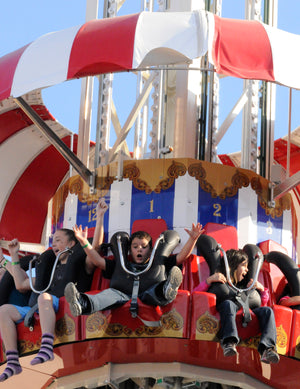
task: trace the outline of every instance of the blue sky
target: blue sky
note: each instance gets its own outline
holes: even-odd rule
[[[44,34],[85,23],[86,0],[44,0],[40,1],[34,0],[12,0],[1,4],[0,25],[0,57],[29,43]],[[71,130],[77,132],[79,117],[80,81],[76,80],[45,89],[43,95],[46,106],[56,119]],[[134,103],[135,95],[135,76],[131,74],[119,74],[114,77],[114,85],[118,85],[118,96],[114,91],[114,99],[122,126]],[[278,27],[282,29],[300,35],[299,13],[300,9],[300,0],[278,0]],[[227,115],[242,92],[242,80],[228,78],[220,83],[220,124]],[[288,102],[289,90],[284,87],[277,87],[276,121],[275,128],[275,139],[286,135],[288,130]],[[239,115],[234,124],[225,136],[218,149],[219,153],[233,152],[241,150],[241,115]],[[244,19],[244,0],[223,0],[223,9],[222,16],[227,17]],[[300,125],[300,96],[299,91],[293,91],[292,130]],[[140,12],[141,0],[127,0],[120,10],[120,14],[126,14]],[[95,109],[93,113],[92,132],[93,137],[96,119]],[[102,18],[103,6],[103,0],[99,4],[99,18]],[[287,70],[293,64],[287,64]]]

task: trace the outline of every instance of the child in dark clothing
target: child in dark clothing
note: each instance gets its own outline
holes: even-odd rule
[[[69,263],[70,250],[78,243],[73,230],[63,228],[56,231],[53,236],[52,251],[59,260],[56,266],[53,278],[50,287],[44,292],[39,294],[38,301],[38,308],[42,333],[41,346],[38,353],[31,362],[31,366],[49,361],[54,359],[53,347],[55,328],[56,316],[59,306],[59,298],[62,297],[65,285],[72,279],[76,282],[80,280],[71,278],[74,275],[67,271],[67,263]],[[5,304],[0,307],[0,330],[2,339],[5,346],[7,360],[7,364],[4,371],[0,376],[0,382],[4,381],[10,377],[22,372],[22,368],[19,361],[16,324],[22,321],[31,307],[27,306],[20,306],[9,304]],[[12,261],[7,260],[3,257],[0,261],[0,265],[5,267],[6,271],[10,272],[14,279],[15,285],[18,290],[22,292],[31,290],[29,278],[24,270],[20,267],[19,252],[20,244],[16,238],[9,243],[9,250]],[[91,280],[91,275],[95,267],[86,260],[85,252],[79,253],[80,265],[80,273],[77,274],[76,278],[86,277]],[[95,233],[91,247],[98,247],[102,242],[103,234],[100,228]],[[97,220],[101,219],[102,211],[100,204],[98,203],[96,208],[97,212]],[[40,280],[37,277],[32,279],[33,286],[36,286]]]
[[[130,274],[123,269],[118,259],[110,260],[103,257],[87,243],[87,229],[82,230],[81,226],[74,229],[77,238],[86,251],[87,256],[87,260],[92,262],[96,266],[102,269],[105,277],[110,279],[110,288],[106,289],[95,295],[87,295],[78,292],[74,284],[70,283],[66,286],[65,293],[66,299],[69,303],[71,312],[75,316],[83,314],[88,314],[124,304],[131,299],[134,280],[134,275]],[[189,238],[179,254],[170,257],[160,256],[156,257],[150,269],[140,276],[139,289],[138,297],[145,303],[151,305],[166,305],[175,299],[179,287],[182,281],[182,273],[178,266],[184,262],[190,255],[195,245],[198,238],[203,232],[201,225],[198,223],[192,226],[192,230],[185,230],[189,234]],[[142,270],[147,266],[152,250],[152,245],[151,236],[142,230],[133,234],[129,241],[130,246],[131,270],[134,273]],[[107,210],[107,206],[103,199],[103,209]]]
[[[233,356],[237,354],[236,346],[239,342],[239,338],[236,323],[236,314],[240,307],[236,299],[236,294],[229,285],[224,271],[218,271],[199,284],[193,291],[205,291],[218,292],[218,285],[221,292],[217,294],[217,309],[220,314],[221,328],[220,335],[224,356]],[[261,356],[261,361],[265,363],[279,363],[279,357],[276,351],[276,325],[273,311],[270,307],[266,306],[269,299],[269,294],[267,289],[257,280],[252,290],[256,294],[256,298],[253,299],[254,303],[250,307],[254,313],[258,318],[262,332],[258,349]],[[231,283],[239,288],[245,288],[250,286],[253,280],[251,280],[245,285],[244,279],[248,272],[248,258],[246,253],[242,250],[230,250],[226,251],[230,272]],[[213,290],[208,289],[213,285]]]

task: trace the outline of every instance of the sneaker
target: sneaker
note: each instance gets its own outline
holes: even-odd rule
[[[279,362],[280,360],[280,358],[278,354],[274,348],[266,348],[261,356],[261,362],[268,364],[273,363],[275,364]]]
[[[76,317],[82,314],[82,306],[80,302],[80,294],[76,288],[74,284],[74,283],[71,282],[66,285],[64,292],[64,294],[69,305],[70,309],[71,312],[74,317]]]
[[[163,292],[165,299],[171,302],[176,298],[178,289],[181,283],[183,278],[181,270],[176,266],[173,266],[165,283],[163,288]]]
[[[233,356],[237,354],[236,344],[233,342],[227,342],[223,344],[222,345],[223,353],[225,357],[228,357]]]

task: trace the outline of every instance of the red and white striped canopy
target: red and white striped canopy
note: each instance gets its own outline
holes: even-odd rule
[[[256,21],[225,19],[205,11],[188,12],[150,13],[149,12],[87,22],[83,25],[45,35],[20,49],[0,58],[0,101],[12,95],[16,97],[37,89],[56,84],[68,80],[101,73],[123,71],[151,66],[188,62],[202,56],[208,52],[210,60],[214,65],[218,73],[244,78],[272,81],[295,88],[300,88],[300,76],[298,70],[300,63],[300,52],[294,49],[300,45],[300,36],[288,33]],[[286,64],[290,64],[287,72]]]
[[[1,183],[0,200],[0,238],[10,239],[17,236],[20,240],[40,243],[47,213],[47,205],[68,170],[68,164],[40,133],[32,123],[13,102],[11,98],[27,94],[30,103],[53,128],[56,133],[69,145],[71,133],[56,122],[44,106],[40,98],[34,100],[40,89],[72,79],[109,72],[116,72],[168,64],[187,63],[208,53],[210,60],[218,73],[243,78],[268,80],[300,89],[300,53],[295,48],[300,46],[300,37],[253,21],[225,19],[204,11],[174,13],[151,13],[147,12],[101,20],[94,20],[79,26],[45,35],[18,50],[6,55],[0,59],[0,179]]]

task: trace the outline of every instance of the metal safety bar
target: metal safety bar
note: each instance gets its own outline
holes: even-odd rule
[[[264,259],[262,254],[258,252],[255,257],[255,258],[259,257],[258,265],[252,282],[250,286],[246,288],[241,289],[236,287],[232,282],[230,276],[230,271],[227,256],[225,250],[219,245],[218,247],[223,254],[224,264],[225,264],[226,276],[228,284],[235,290],[240,293],[251,290],[254,286],[257,281],[259,273],[260,270]]]
[[[137,277],[148,271],[149,269],[152,265],[154,257],[158,244],[164,239],[164,235],[162,233],[159,238],[156,241],[153,249],[148,263],[146,268],[138,272],[133,272],[126,268],[126,267],[123,255],[121,243],[121,235],[118,235],[117,237],[117,241],[120,258],[121,265],[124,271],[125,271],[129,274],[133,275],[133,276]]]
[[[55,270],[58,262],[61,255],[67,252],[71,253],[73,252],[70,248],[66,247],[66,249],[60,252],[59,252],[53,265],[49,283],[48,283],[47,287],[43,290],[39,291],[34,288],[32,280],[32,263],[37,260],[37,257],[34,257],[29,263],[29,279],[31,290],[38,294],[41,294],[47,291],[49,288],[53,280]]]

